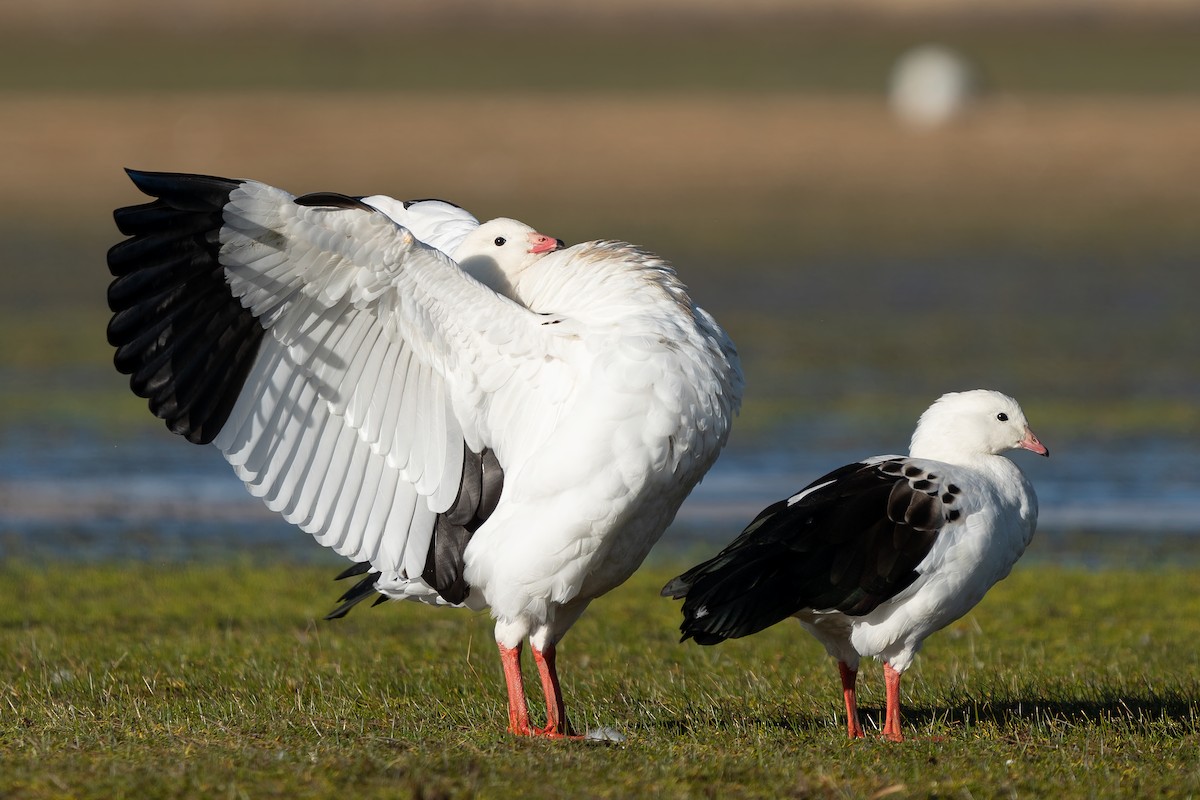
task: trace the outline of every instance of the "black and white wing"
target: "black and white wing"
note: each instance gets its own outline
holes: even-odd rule
[[[849,615],[865,615],[909,586],[918,576],[917,568],[945,528],[960,519],[962,490],[933,462],[894,456],[852,463],[822,477],[792,497],[769,506],[731,544],[714,557],[667,583],[662,595],[684,599],[682,635],[705,645],[752,634],[804,609],[837,610]]]
[[[453,261],[362,201],[333,194],[296,197],[262,183],[192,175],[129,172],[136,186],[155,200],[115,212],[118,228],[130,238],[111,248],[109,303],[114,315],[107,330],[118,368],[170,429],[196,443],[215,443],[253,494],[325,545],[400,584],[411,581],[411,594],[435,602],[462,602],[466,589],[452,562],[437,561],[494,507],[502,482],[485,405],[493,400],[524,411],[508,425],[539,425],[549,411],[534,404],[538,376],[507,380],[524,365],[549,361],[556,334],[534,314],[467,277]]]

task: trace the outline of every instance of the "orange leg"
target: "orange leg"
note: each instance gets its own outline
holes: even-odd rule
[[[849,739],[864,738],[864,733],[859,722],[856,700],[856,683],[857,671],[850,668],[845,662],[839,661],[838,663],[847,713],[847,728]]]
[[[901,731],[900,712],[900,702],[899,691],[901,674],[892,668],[890,664],[885,662],[884,667],[886,694],[886,715],[883,735],[888,741],[901,742],[905,739]]]
[[[497,643],[503,668],[507,688],[509,715],[509,733],[521,736],[534,735],[530,727],[520,662],[522,645],[518,644],[513,649]]]
[[[566,715],[565,706],[556,669],[556,647],[551,643],[543,650],[539,651],[536,647],[531,648],[539,671],[547,709],[547,723],[545,728],[535,730],[536,734],[554,738],[565,737],[576,737]]]

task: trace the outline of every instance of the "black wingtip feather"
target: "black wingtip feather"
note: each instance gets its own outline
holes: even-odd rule
[[[224,206],[230,193],[245,181],[200,174],[145,171],[126,168],[126,172],[136,187],[145,194],[162,199],[172,207],[184,211],[203,211]]]
[[[131,375],[131,389],[148,400],[151,412],[163,419],[169,429],[196,443],[210,443],[225,424],[257,354],[264,330],[231,293],[220,260],[220,232],[229,195],[243,182],[211,176],[126,169],[136,187],[155,199],[151,202],[117,209],[113,216],[119,230],[129,238],[108,249],[106,261],[115,279],[109,286],[107,300],[113,315],[106,330],[109,343],[118,349],[113,362],[120,372]]]
[[[377,212],[375,208],[362,201],[362,199],[333,192],[318,192],[302,195],[295,198],[294,202],[299,205],[309,207],[326,207],[344,209],[364,210],[371,212]]]

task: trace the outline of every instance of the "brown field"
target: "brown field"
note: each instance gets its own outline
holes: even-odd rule
[[[626,97],[509,95],[289,94],[232,94],[4,96],[5,124],[0,127],[0,152],[20,155],[0,160],[0,209],[23,225],[58,225],[66,213],[77,231],[107,230],[107,209],[137,199],[119,169],[126,166],[261,178],[298,192],[320,189],[453,199],[481,215],[515,215],[572,240],[602,237],[645,238],[683,253],[807,254],[1009,246],[1102,250],[1115,245],[1175,250],[1194,243],[1200,195],[1200,101],[1189,97],[1074,99],[996,98],[980,105],[960,124],[929,134],[901,129],[877,99],[788,96],[679,95]]]
[[[669,257],[742,347],[752,392],[739,425],[747,432],[814,409],[882,415],[875,397],[910,397],[913,409],[950,386],[994,385],[1040,400],[1040,419],[1088,430],[1195,430],[1200,421],[1194,399],[1194,253],[1200,245],[1200,102],[1191,97],[1062,99],[992,98],[959,125],[927,135],[898,128],[878,99],[790,95],[672,94],[630,96],[346,94],[279,93],[4,96],[0,148],[16,156],[0,161],[0,259],[7,273],[0,337],[27,343],[24,364],[87,363],[106,376],[103,251],[117,239],[109,211],[140,197],[120,172],[122,166],[256,177],[299,193],[318,190],[450,198],[481,216],[513,215],[571,242],[611,236],[635,241]],[[16,417],[48,406],[38,385],[6,403]],[[66,399],[93,415],[117,402],[72,390]],[[131,414],[136,410],[117,381],[110,382]],[[926,343],[935,341],[943,358],[925,358]]]
[[[575,28],[599,25],[618,28],[654,26],[671,31],[690,25],[742,26],[784,21],[826,25],[852,21],[891,25],[945,25],[1047,22],[1076,26],[1083,22],[1091,24],[1180,24],[1200,19],[1200,10],[1192,0],[991,0],[805,0],[751,0],[732,4],[723,0],[606,0],[600,3],[564,3],[551,0],[514,0],[501,4],[478,3],[471,0],[362,0],[351,5],[311,0],[213,0],[184,7],[148,0],[116,0],[100,3],[83,0],[42,0],[36,3],[10,3],[0,6],[0,30],[73,35],[137,30],[226,32],[254,26],[275,31],[339,32],[368,30],[382,25],[400,28],[479,28],[528,30],[530,25]]]

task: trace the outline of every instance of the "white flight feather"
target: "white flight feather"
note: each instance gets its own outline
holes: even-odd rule
[[[554,409],[528,407],[538,379],[531,359],[552,352],[559,331],[540,327],[541,318],[467,277],[447,255],[426,245],[382,214],[296,205],[290,193],[247,181],[231,193],[221,234],[221,259],[232,291],[269,331],[226,425],[215,442],[253,493],[325,545],[350,558],[370,561],[375,568],[417,578],[424,567],[434,514],[447,509],[457,496],[465,441],[477,450],[495,440],[497,425],[520,437],[553,423]],[[450,247],[478,222],[439,203],[425,208],[443,216],[425,235]],[[447,380],[470,391],[450,391]]]

